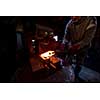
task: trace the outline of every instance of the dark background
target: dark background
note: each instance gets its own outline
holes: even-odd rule
[[[14,73],[16,70],[16,25],[21,24],[23,25],[24,31],[25,41],[27,38],[28,37],[32,37],[30,36],[35,35],[35,28],[36,30],[35,24],[38,24],[46,26],[53,28],[56,35],[58,35],[60,40],[63,38],[65,26],[68,21],[70,18],[70,16],[66,17],[67,16],[61,17],[63,16],[41,16],[35,17],[37,16],[32,17],[26,16],[28,17],[23,16],[19,17],[20,16],[15,17],[15,16],[10,17],[6,16],[0,16],[0,82],[9,82],[9,81],[11,77]],[[97,20],[98,24],[97,31],[95,35],[95,37],[92,42],[92,46],[89,51],[88,56],[86,59],[85,64],[88,67],[98,72],[100,72],[100,40],[100,18],[98,15]],[[25,46],[26,50],[28,53],[27,46]],[[32,34],[27,34],[30,32],[32,32]],[[27,55],[28,57],[28,54]]]

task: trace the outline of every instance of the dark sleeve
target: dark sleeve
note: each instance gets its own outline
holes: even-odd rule
[[[80,46],[80,48],[82,48],[90,43],[91,43],[92,39],[93,39],[96,32],[97,25],[97,21],[96,18],[92,18],[89,23],[89,24],[86,29],[84,38],[82,38],[84,39],[79,42]]]

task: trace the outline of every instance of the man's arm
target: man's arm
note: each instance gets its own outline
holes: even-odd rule
[[[63,42],[62,43],[64,44],[69,42],[70,34],[70,29],[71,19],[67,24],[65,28],[65,33],[63,38]]]

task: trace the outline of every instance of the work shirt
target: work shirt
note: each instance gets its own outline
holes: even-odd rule
[[[82,48],[83,48],[88,45],[91,44],[92,39],[94,38],[94,34],[96,33],[97,23],[96,17],[92,17],[91,15],[91,17],[87,16],[83,17],[81,17],[81,19],[77,22],[73,22],[72,19],[68,22],[65,29],[65,33],[63,41],[63,43],[67,41],[67,42],[71,42],[73,44],[79,44],[81,49]]]

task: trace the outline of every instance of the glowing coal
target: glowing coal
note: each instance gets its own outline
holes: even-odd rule
[[[46,52],[41,54],[40,56],[43,60],[47,60],[51,58],[49,57],[51,57],[56,54],[55,53],[54,51],[48,51]]]

